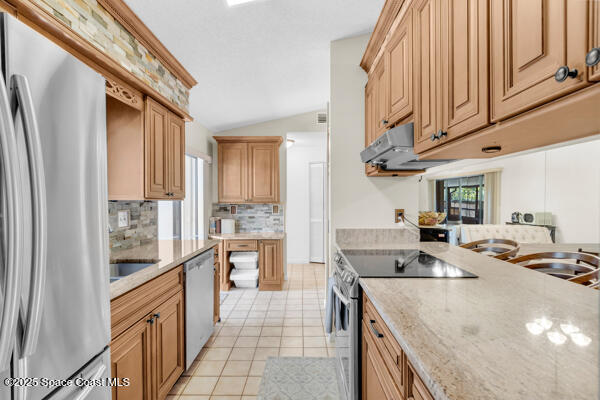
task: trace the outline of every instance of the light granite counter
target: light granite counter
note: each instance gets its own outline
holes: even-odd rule
[[[504,399],[555,399],[586,400],[597,399],[599,395],[599,291],[575,284],[538,272],[443,243],[396,244],[396,248],[413,248],[422,250],[477,275],[478,279],[360,279],[361,286],[372,301],[432,394],[437,399],[467,400]],[[546,335],[551,332],[561,332],[561,324],[572,324],[592,341],[586,345],[578,345],[567,334],[564,344],[556,344]],[[526,324],[543,317],[553,324],[549,329],[538,334],[531,333]]]
[[[150,244],[129,249],[112,252],[110,258],[110,263],[129,262],[151,262],[154,264],[130,275],[124,277],[110,284],[110,296],[111,300],[123,294],[180,265],[186,261],[210,249],[220,242],[217,240],[158,240]]]
[[[277,240],[282,239],[286,236],[284,232],[240,232],[238,233],[232,233],[228,234],[224,233],[214,234],[210,234],[209,238],[213,239],[228,240]]]

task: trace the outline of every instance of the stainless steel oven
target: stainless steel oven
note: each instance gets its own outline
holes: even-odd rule
[[[359,317],[360,313],[359,290],[358,276],[339,253],[334,256],[334,267],[333,275],[335,279],[333,290],[338,299],[347,307],[349,315],[347,327],[340,330],[334,329],[335,335],[335,340],[336,358],[343,388],[346,400],[360,400],[360,348],[359,331],[360,321]]]

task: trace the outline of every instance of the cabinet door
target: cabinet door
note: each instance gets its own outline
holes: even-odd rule
[[[248,196],[248,200],[252,202],[263,203],[279,202],[279,162],[278,145],[273,143],[248,143],[248,179],[249,185]]]
[[[129,378],[130,382],[130,386],[112,387],[112,400],[147,400],[152,398],[151,361],[152,354],[151,349],[152,345],[151,340],[151,325],[147,321],[150,317],[142,319],[125,331],[111,342],[111,378]]]
[[[185,123],[182,119],[169,112],[169,130],[168,134],[169,140],[169,152],[168,166],[169,176],[169,191],[171,194],[170,198],[182,200],[185,198]]]
[[[282,251],[280,240],[261,240],[259,247],[259,282],[261,290],[281,290],[281,286],[283,278]]]
[[[496,0],[491,2],[491,35],[490,48],[492,75],[492,119],[496,122],[569,93],[585,85],[587,71],[584,64],[586,52],[586,28],[587,2],[566,0]],[[558,83],[554,76],[558,69],[563,66],[578,70],[577,76]]]
[[[392,378],[389,374],[383,361],[381,358],[375,345],[365,330],[367,327],[363,322],[362,355],[362,400],[394,400],[401,399],[401,397],[394,397],[394,394],[401,396],[398,392],[394,393],[389,390],[389,385],[392,384]]]
[[[168,190],[168,127],[168,111],[161,105],[147,97],[146,102],[145,135],[145,196],[149,199],[161,199],[170,198],[167,194]]]
[[[384,53],[373,70],[373,76],[375,88],[374,91],[375,98],[374,96],[375,107],[373,108],[374,112],[374,125],[375,129],[372,133],[371,142],[372,142],[387,130],[389,122],[388,118],[389,114],[389,106],[388,87],[386,69],[386,56]]]
[[[248,174],[247,143],[237,143],[219,143],[218,148],[218,181],[219,201],[226,203],[239,203],[246,202],[248,198],[247,181]]]
[[[368,147],[372,142],[374,126],[374,80],[370,78],[365,88],[365,147]]]
[[[440,42],[439,37],[439,0],[419,0],[413,6],[413,36],[414,44],[413,48],[414,60],[414,85],[415,107],[414,120],[415,150],[419,152],[437,145],[430,137],[439,130],[441,117],[440,74],[439,46]]]
[[[441,52],[443,104],[442,109],[443,122],[441,127],[448,135],[436,142],[441,143],[447,140],[456,138],[487,125],[489,120],[488,111],[488,17],[487,0],[441,1],[442,53]]]
[[[184,330],[184,303],[183,292],[181,291],[161,305],[156,309],[154,315],[155,319],[154,325],[156,330],[155,337],[156,346],[155,375],[158,398],[160,400],[164,400],[172,387],[183,372],[185,367]]]
[[[411,114],[413,110],[413,81],[412,30],[412,16],[411,11],[409,8],[394,32],[392,37],[386,48],[387,70],[388,75],[389,113],[389,124],[393,124]]]
[[[589,40],[588,51],[589,51],[595,48],[600,48],[600,2],[596,1],[589,1],[589,20],[588,24],[589,28],[589,35],[588,33]],[[600,81],[600,62],[593,67],[589,67],[589,81]]]

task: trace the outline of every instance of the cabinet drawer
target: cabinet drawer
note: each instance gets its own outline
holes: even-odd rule
[[[409,383],[408,396],[409,399],[420,400],[434,400],[428,390],[415,371],[410,363],[407,362],[408,368],[408,379]]]
[[[122,333],[165,301],[183,289],[183,267],[179,266],[154,279],[116,298],[111,301],[111,338],[113,339]]]
[[[225,251],[255,251],[258,249],[257,240],[229,240],[225,242]]]
[[[389,329],[368,298],[364,295],[363,306],[363,321],[368,333],[373,340],[379,351],[384,362],[397,385],[403,391],[405,386],[404,361],[404,353],[396,341]]]

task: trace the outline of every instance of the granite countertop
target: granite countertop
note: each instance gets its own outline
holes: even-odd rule
[[[479,276],[477,279],[361,279],[360,283],[429,389],[436,399],[468,400],[499,399],[593,399],[599,396],[599,291],[565,281],[551,276],[443,243],[396,244],[396,248],[418,248]],[[554,344],[547,336],[547,332],[561,332],[560,324],[573,324],[592,341],[587,346],[579,346],[569,338],[562,344]],[[553,323],[550,329],[537,335],[529,332],[527,324],[539,318],[545,318]]]
[[[209,238],[213,239],[228,240],[267,240],[271,239],[272,240],[283,239],[285,236],[285,232],[240,232],[238,233],[232,233],[228,234],[224,233],[214,234],[209,234]]]
[[[110,298],[111,300],[123,294],[180,265],[186,261],[210,249],[220,242],[217,240],[157,240],[150,244],[123,250],[112,251],[110,257],[110,263],[129,262],[141,263],[146,262],[152,262],[153,264],[139,271],[115,281],[110,284]]]

